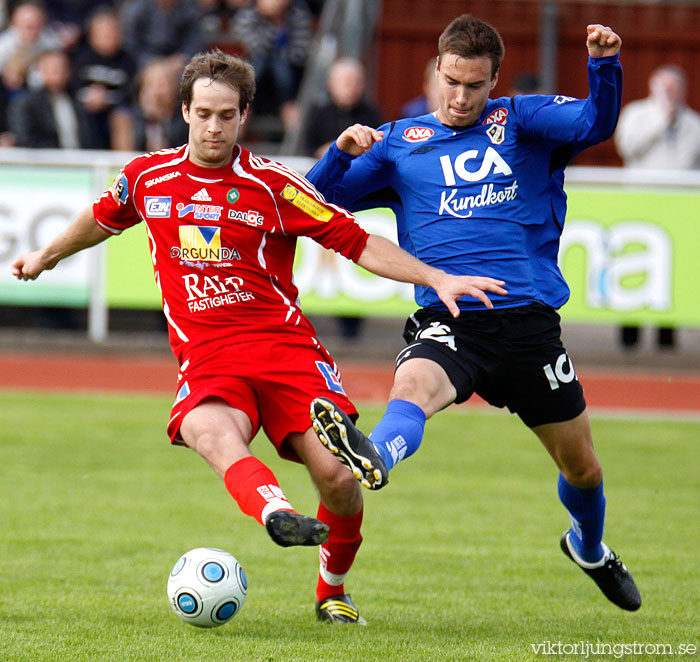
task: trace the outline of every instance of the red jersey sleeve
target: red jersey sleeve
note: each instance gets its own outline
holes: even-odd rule
[[[264,177],[269,191],[272,195],[278,212],[280,228],[284,234],[294,236],[307,236],[315,240],[325,248],[334,250],[354,262],[358,260],[365,246],[369,235],[357,224],[353,215],[345,209],[327,202],[323,196],[311,183],[298,173],[279,163],[258,157],[250,157],[249,163],[259,176]]]
[[[368,233],[359,226],[351,213],[338,206],[328,203],[318,191],[307,181],[302,179],[303,184],[296,181],[286,182],[279,194],[282,200],[279,204],[281,219],[285,233],[298,236],[302,235],[311,237],[325,248],[331,249],[356,262],[359,258],[368,240]]]
[[[133,191],[137,176],[132,167],[133,160],[121,170],[115,179],[111,187],[93,202],[93,215],[98,225],[104,230],[112,234],[120,234],[123,230],[139,223],[141,219],[137,212],[134,202]]]

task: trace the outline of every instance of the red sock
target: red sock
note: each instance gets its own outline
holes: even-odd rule
[[[329,525],[330,529],[328,539],[320,548],[320,569],[316,592],[317,601],[336,595],[344,594],[344,580],[353,562],[362,540],[360,532],[363,514],[363,509],[355,515],[348,517],[342,517],[330,512],[320,503],[317,516],[319,520]]]
[[[276,478],[270,469],[255,457],[249,456],[236,462],[227,469],[224,478],[224,482],[228,491],[237,502],[242,512],[256,519],[264,526],[266,517],[272,512],[279,510],[295,511],[281,489]]]

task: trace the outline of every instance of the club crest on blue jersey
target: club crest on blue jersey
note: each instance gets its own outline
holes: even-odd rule
[[[149,218],[169,218],[171,210],[171,196],[146,196],[144,199],[145,215]]]
[[[495,123],[490,125],[486,131],[487,134],[492,143],[497,145],[503,143],[505,139],[505,127],[501,124],[497,124]]]

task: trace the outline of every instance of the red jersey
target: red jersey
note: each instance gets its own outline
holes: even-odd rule
[[[156,281],[161,293],[172,348],[181,363],[193,349],[209,342],[236,342],[268,339],[285,330],[314,336],[313,327],[301,312],[292,271],[297,236],[304,235],[356,262],[369,237],[349,212],[328,202],[305,178],[281,164],[251,154],[249,150],[236,145],[234,162],[222,168],[203,168],[188,160],[189,148],[185,146],[136,157],[121,170],[112,187],[96,200],[92,210],[97,223],[113,235],[141,221],[146,223]]]

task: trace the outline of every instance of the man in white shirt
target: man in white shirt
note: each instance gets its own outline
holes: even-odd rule
[[[650,95],[644,99],[631,102],[622,109],[615,137],[616,146],[626,167],[654,169],[700,169],[700,114],[686,105],[687,75],[683,69],[675,65],[666,64],[656,69],[652,74],[649,81]]]
[[[700,114],[685,105],[688,83],[686,73],[680,66],[665,64],[654,70],[649,80],[649,97],[629,103],[622,109],[615,137],[615,143],[626,167],[652,169],[700,169]],[[620,336],[621,344],[628,349],[636,346],[639,340],[639,328],[635,326],[622,326]],[[675,343],[674,328],[660,326],[657,338],[659,347],[673,347]]]

